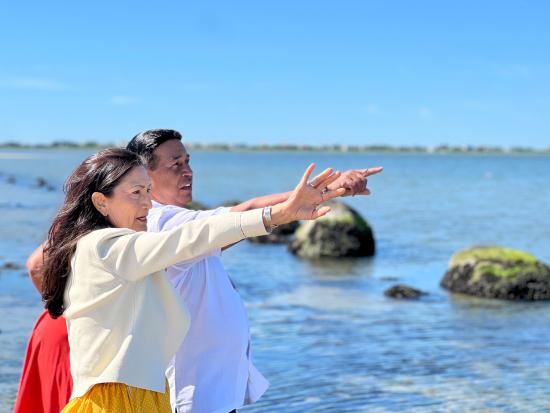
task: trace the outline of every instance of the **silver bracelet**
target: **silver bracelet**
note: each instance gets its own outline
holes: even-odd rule
[[[263,216],[266,225],[266,229],[269,235],[270,234],[271,234],[273,229],[277,226],[273,225],[272,222],[271,209],[272,209],[271,205],[263,208],[262,216]]]

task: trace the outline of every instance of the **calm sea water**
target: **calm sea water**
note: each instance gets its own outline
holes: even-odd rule
[[[451,296],[438,286],[450,257],[456,250],[475,244],[496,244],[525,250],[550,263],[550,157],[546,157],[284,153],[220,153],[200,152],[192,154],[195,198],[213,207],[230,199],[241,199],[291,189],[309,162],[342,169],[383,165],[386,171],[370,180],[373,196],[346,199],[365,216],[374,228],[378,251],[373,259],[313,262],[303,261],[289,254],[284,246],[254,245],[244,242],[226,252],[224,259],[250,312],[256,365],[271,382],[271,387],[258,404],[244,410],[250,412],[271,412],[278,408],[292,412],[550,412],[550,303],[510,303]],[[52,151],[0,152],[0,264],[8,261],[23,265],[27,256],[42,240],[62,196],[60,189],[65,177],[87,153]],[[9,411],[15,396],[27,340],[41,307],[39,297],[22,269],[0,271],[0,411]],[[419,302],[394,301],[383,297],[383,291],[391,285],[388,276],[431,293]],[[56,188],[52,191],[36,187],[35,180],[41,175]],[[9,176],[14,176],[15,184],[6,183]]]

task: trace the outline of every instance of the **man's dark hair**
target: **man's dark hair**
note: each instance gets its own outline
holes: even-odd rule
[[[181,141],[182,136],[178,131],[170,129],[150,129],[142,132],[134,136],[127,145],[126,149],[136,153],[141,159],[148,169],[154,169],[155,165],[153,151],[163,143],[170,140],[176,139]]]

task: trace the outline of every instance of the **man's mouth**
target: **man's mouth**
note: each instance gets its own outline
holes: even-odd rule
[[[179,188],[182,190],[191,190],[192,188],[192,184],[190,183],[185,185],[184,185]]]

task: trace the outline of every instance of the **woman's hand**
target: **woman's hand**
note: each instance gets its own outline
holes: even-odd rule
[[[319,208],[320,204],[336,197],[342,196],[346,192],[346,188],[330,189],[327,187],[341,176],[340,172],[333,172],[332,168],[328,168],[310,181],[308,181],[310,176],[316,166],[312,163],[306,170],[302,178],[299,183],[286,201],[272,206],[271,216],[273,225],[279,225],[298,220],[313,220],[325,215],[330,211],[330,207],[326,206]]]

